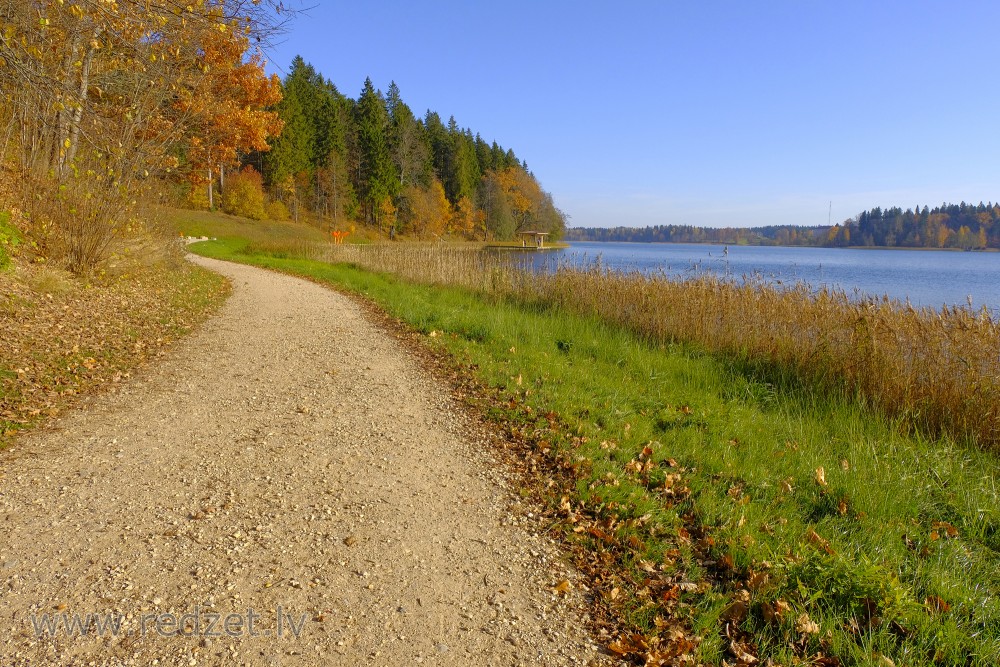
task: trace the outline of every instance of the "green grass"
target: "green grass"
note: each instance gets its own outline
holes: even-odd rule
[[[835,656],[845,665],[887,665],[882,655],[903,666],[1000,664],[1000,510],[995,479],[997,456],[948,441],[905,436],[895,423],[853,401],[817,397],[790,378],[769,376],[754,367],[683,345],[652,345],[621,328],[556,309],[488,298],[458,289],[417,285],[343,265],[247,254],[247,241],[230,240],[192,245],[194,252],[303,275],[365,296],[427,337],[427,345],[441,349],[497,393],[481,409],[573,472],[569,482],[554,486],[553,511],[562,516],[556,529],[588,551],[609,573],[598,594],[611,602],[627,623],[649,637],[657,633],[657,618],[685,618],[701,636],[700,659],[712,664],[733,663],[730,638],[755,645],[759,658],[788,666],[816,655]]]
[[[254,221],[226,214],[203,211],[164,208],[159,214],[181,234],[196,237],[213,237],[221,239],[239,239],[247,241],[272,242],[329,242],[329,237],[324,231],[312,226],[290,222],[274,221]]]
[[[22,242],[21,233],[10,222],[10,213],[5,211],[0,211],[0,270],[5,270],[11,266],[11,255]]]

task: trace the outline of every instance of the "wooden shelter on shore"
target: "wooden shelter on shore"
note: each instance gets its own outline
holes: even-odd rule
[[[523,231],[518,233],[521,238],[522,243],[522,247],[528,247],[529,240],[534,247],[539,248],[544,248],[544,238],[550,234],[546,232],[534,231]]]

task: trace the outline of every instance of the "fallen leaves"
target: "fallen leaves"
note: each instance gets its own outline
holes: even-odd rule
[[[791,609],[790,604],[779,598],[773,603],[765,602],[761,604],[762,616],[767,623],[781,622]]]
[[[770,579],[769,575],[765,572],[759,572],[751,574],[747,581],[747,586],[752,591],[758,591],[764,588],[769,583]]]
[[[932,534],[932,539],[937,539],[934,535],[942,535],[946,538],[956,538],[959,533],[958,529],[953,525],[944,521],[937,521],[932,524],[933,531]]]
[[[725,622],[740,623],[746,618],[749,609],[747,603],[742,600],[736,599],[721,612],[719,619]]]
[[[643,636],[638,634],[632,634],[609,643],[608,648],[613,652],[621,656],[626,656],[633,653],[640,653],[645,651],[650,647]]]
[[[797,632],[808,635],[819,634],[820,630],[820,626],[810,618],[807,613],[803,613],[797,617],[795,627]]]
[[[555,584],[551,589],[551,591],[556,594],[561,596],[565,596],[572,588],[570,581],[566,579],[564,579]]]
[[[41,418],[55,415],[77,394],[99,386],[118,382],[128,376],[130,369],[157,355],[179,334],[187,331],[225,298],[229,286],[218,275],[186,266],[178,270],[137,270],[132,276],[103,284],[83,285],[67,275],[58,274],[52,269],[30,266],[17,273],[0,274],[0,372],[0,437],[7,437]]]
[[[698,645],[698,640],[689,636],[682,630],[677,627],[661,636],[647,637],[637,633],[627,634],[609,643],[608,647],[611,652],[622,658],[636,658],[648,667],[657,667],[666,665],[687,664],[693,664],[694,658],[693,653]]]
[[[806,534],[807,541],[829,555],[834,555],[834,551],[830,545],[829,541],[822,537],[813,529],[809,528]]]
[[[750,652],[752,647],[748,643],[732,641],[730,644],[729,650],[738,661],[745,665],[750,665],[755,664],[759,659]]]
[[[949,611],[951,607],[950,604],[940,597],[935,595],[930,595],[926,597],[924,604],[926,608],[935,613],[944,613]]]

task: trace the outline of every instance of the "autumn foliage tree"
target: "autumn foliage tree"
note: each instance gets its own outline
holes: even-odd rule
[[[473,236],[481,229],[482,225],[485,220],[485,216],[482,212],[477,210],[471,197],[463,196],[459,200],[455,205],[449,219],[449,224],[448,228],[451,233],[469,238]]]
[[[399,217],[403,232],[421,238],[431,238],[440,237],[445,231],[448,225],[450,205],[445,195],[444,189],[440,181],[434,179],[430,187],[425,189],[415,185],[407,186],[401,199],[400,213]]]
[[[211,162],[234,163],[237,152],[266,148],[266,137],[280,129],[280,120],[263,107],[278,100],[278,83],[265,77],[260,59],[247,55],[250,39],[265,39],[279,27],[278,3],[267,0],[157,0],[145,3],[120,0],[8,0],[0,4],[0,157],[19,171],[24,188],[19,202],[29,214],[36,242],[49,254],[63,256],[69,267],[80,272],[102,260],[114,240],[135,223],[135,204],[147,185],[180,169],[192,174]]]
[[[268,138],[280,134],[284,124],[272,107],[281,100],[281,86],[276,76],[265,77],[262,56],[255,52],[245,58],[249,45],[248,36],[230,31],[213,31],[205,33],[201,58],[193,65],[206,76],[189,76],[185,86],[178,88],[176,100],[171,106],[172,111],[183,119],[187,127],[184,144],[184,170],[192,183],[199,184],[211,179],[211,170],[238,166],[242,156],[251,151],[265,151],[269,149]]]
[[[247,165],[243,170],[233,175],[228,179],[226,188],[223,198],[223,210],[227,213],[256,220],[266,219],[265,200],[262,176],[251,166]]]

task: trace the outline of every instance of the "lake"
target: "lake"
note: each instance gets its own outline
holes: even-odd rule
[[[754,276],[779,285],[803,282],[814,288],[825,286],[842,289],[851,294],[879,296],[885,295],[902,300],[909,299],[914,305],[936,307],[972,303],[976,308],[985,305],[994,312],[1000,312],[1000,253],[869,249],[741,246],[730,245],[576,242],[569,249],[530,254],[533,268],[540,270],[562,263],[586,267],[600,260],[601,266],[622,271],[663,272],[671,276],[683,277],[707,273],[739,279]]]

